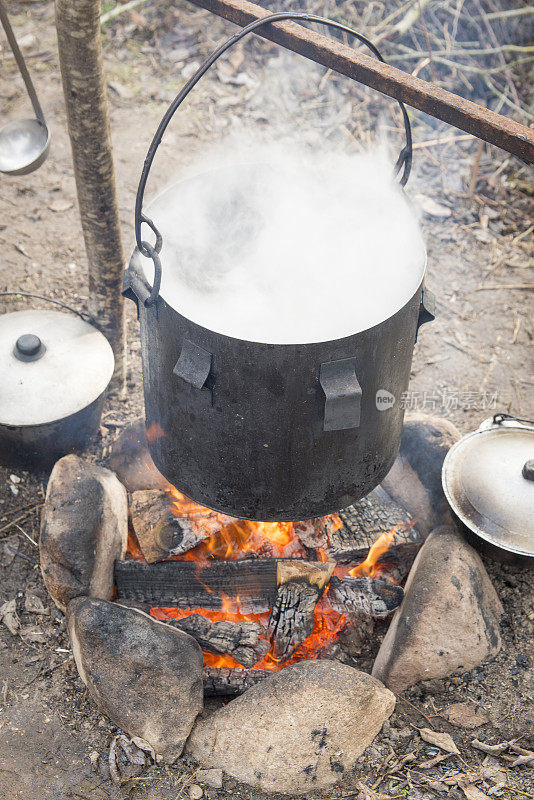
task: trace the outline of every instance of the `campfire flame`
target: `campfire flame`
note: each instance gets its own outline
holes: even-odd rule
[[[326,594],[317,603],[313,631],[302,643],[289,659],[283,661],[274,657],[272,650],[254,665],[254,669],[277,671],[300,660],[317,658],[333,644],[346,622],[346,617],[331,609]],[[156,619],[162,621],[179,620],[194,614],[199,614],[214,622],[226,620],[233,622],[250,621],[258,622],[266,631],[269,620],[270,612],[256,613],[244,613],[234,610],[236,602],[224,596],[221,610],[216,610],[201,608],[152,608],[150,613]],[[204,666],[222,668],[244,668],[232,656],[216,654],[203,651]],[[239,597],[236,605],[239,607]]]
[[[198,563],[198,576],[211,560],[233,560],[251,558],[270,558],[297,559],[309,557],[296,531],[302,534],[303,526],[314,526],[315,520],[294,523],[288,522],[261,522],[236,519],[197,504],[173,487],[169,487],[170,507],[174,515],[185,520],[206,538],[187,553],[169,558],[180,560],[192,560]],[[332,608],[328,598],[328,586],[316,605],[313,631],[288,659],[281,660],[274,657],[273,648],[255,664],[254,669],[277,671],[300,660],[317,658],[329,651],[347,622],[347,618]],[[234,622],[253,621],[261,625],[267,635],[270,611],[244,613],[239,598],[222,597],[222,609],[190,608],[185,609],[154,607],[150,612],[153,617],[161,621],[180,620],[192,614],[199,614],[215,622],[222,620]],[[349,570],[347,566],[337,566],[334,574],[341,578],[346,575],[357,576],[378,574],[381,568],[380,560],[392,544],[396,528],[379,536],[362,563]],[[203,652],[205,666],[220,668],[243,668],[232,656]],[[130,531],[127,551],[133,559],[144,560],[135,535]],[[326,520],[330,530],[338,530],[344,524],[338,514],[332,514]],[[318,546],[315,558],[320,561],[328,561],[328,553]],[[154,430],[153,435],[157,436],[159,432]]]
[[[349,575],[353,577],[362,576],[368,576],[372,577],[377,573],[379,560],[389,549],[393,541],[396,528],[393,528],[391,531],[383,533],[370,548],[366,559],[360,564],[349,570]]]
[[[171,506],[172,513],[179,518],[187,518],[188,522],[210,536],[194,549],[178,558],[185,560],[206,561],[211,558],[225,560],[243,559],[252,554],[258,557],[273,558],[306,558],[306,553],[294,531],[294,523],[276,522],[257,522],[238,519],[213,511],[198,504],[188,498],[172,486],[169,492],[172,499]]]

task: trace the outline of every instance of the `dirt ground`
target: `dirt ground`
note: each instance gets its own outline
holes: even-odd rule
[[[446,416],[465,434],[497,410],[534,418],[532,355],[532,232],[532,172],[496,148],[484,147],[473,192],[468,193],[478,142],[419,113],[414,113],[414,172],[408,192],[424,210],[422,222],[428,249],[428,286],[437,294],[437,320],[420,331],[407,407]],[[0,473],[0,604],[16,596],[23,627],[19,637],[0,626],[0,798],[7,800],[47,800],[129,798],[136,800],[180,800],[195,782],[194,767],[183,760],[173,767],[149,764],[140,776],[121,788],[112,784],[106,764],[115,726],[99,714],[76,673],[62,616],[47,597],[38,568],[39,515],[48,476],[1,468]],[[524,749],[534,746],[534,573],[527,569],[485,561],[505,609],[502,652],[494,662],[453,679],[428,682],[404,693],[384,730],[340,785],[318,797],[466,798],[461,783],[483,763],[499,777],[481,787],[502,783],[491,796],[510,799],[534,797],[534,765],[511,767],[508,760],[487,755],[471,746],[474,737],[493,744],[516,739]],[[365,140],[376,112],[386,129],[384,100],[368,101],[360,88],[257,41],[204,81],[162,144],[148,190],[153,195],[205,145],[245,126],[253,131],[299,131],[310,144]],[[2,252],[0,291],[17,290],[49,295],[83,311],[87,298],[86,266],[58,67],[52,2],[9,3],[12,20],[24,47],[52,133],[51,157],[37,173],[16,179],[0,178],[0,241]],[[126,253],[132,246],[134,196],[142,163],[153,131],[193,61],[198,61],[233,28],[183,3],[162,2],[125,14],[105,29],[105,52],[120,211]],[[128,393],[107,400],[100,437],[89,455],[103,462],[122,424],[142,414],[142,383],[137,325],[133,305],[128,303]],[[0,50],[0,96],[3,117],[16,117],[27,104],[12,58]],[[490,722],[474,731],[450,725],[438,712],[454,702],[468,701],[488,714]],[[417,729],[427,727],[452,734],[461,754],[428,766],[439,751],[421,740]],[[205,789],[207,798],[258,798],[265,796],[227,779],[223,790]],[[28,307],[27,300],[0,297],[0,313]],[[33,595],[43,602],[45,614],[25,609],[37,607]]]

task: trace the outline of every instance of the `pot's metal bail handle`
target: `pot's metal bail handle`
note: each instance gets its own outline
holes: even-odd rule
[[[205,385],[211,369],[212,361],[212,354],[205,349],[185,338],[182,347],[181,354],[173,369],[173,373],[200,391]]]
[[[158,299],[161,277],[161,263],[159,255],[161,251],[161,237],[153,222],[144,215],[142,210],[144,193],[153,160],[166,129],[175,112],[198,82],[219,57],[245,37],[259,28],[277,21],[294,20],[318,23],[351,35],[370,49],[374,56],[383,63],[387,63],[375,45],[363,35],[351,28],[337,21],[304,12],[289,12],[274,13],[253,21],[229,38],[202,63],[195,73],[185,84],[164,115],[151,142],[146,156],[137,191],[135,206],[135,237],[138,250],[144,257],[152,259],[154,266],[154,282],[149,294],[143,301],[145,307],[151,307]],[[394,175],[399,177],[400,186],[405,186],[410,174],[412,162],[412,135],[409,117],[405,105],[401,100],[396,100],[402,115],[406,140],[394,166]],[[142,237],[142,223],[147,224],[156,236],[154,247]]]
[[[345,430],[360,427],[360,417],[362,390],[356,375],[354,357],[335,361],[322,363],[320,367],[320,383],[326,396],[323,427],[325,431]]]

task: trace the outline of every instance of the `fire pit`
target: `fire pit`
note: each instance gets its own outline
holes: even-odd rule
[[[502,609],[477,554],[450,528],[437,529],[423,544],[424,536],[443,519],[442,497],[434,493],[443,459],[458,433],[441,420],[408,422],[394,473],[395,502],[382,487],[339,513],[296,523],[250,522],[217,513],[190,501],[165,481],[151,461],[142,423],[125,430],[115,444],[109,464],[116,473],[69,455],[57,462],[50,479],[43,514],[40,546],[42,575],[55,603],[65,612],[77,670],[98,707],[136,740],[172,762],[186,749],[205,767],[221,769],[241,780],[267,790],[297,793],[332,784],[354,763],[394,709],[394,694],[419,680],[453,674],[492,658],[500,650],[499,617]],[[197,720],[205,696],[235,698],[212,716]]]
[[[172,487],[167,490],[136,491],[130,495],[131,521],[126,559],[115,563],[115,575],[119,601],[143,609],[159,620],[166,621],[193,636],[203,648],[206,693],[237,693],[270,672],[308,658],[343,656],[343,636],[366,619],[384,618],[400,605],[404,593],[399,583],[405,578],[421,542],[414,519],[380,489],[339,514],[298,523],[262,523],[229,517],[199,506]]]

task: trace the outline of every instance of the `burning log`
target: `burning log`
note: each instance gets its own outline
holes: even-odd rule
[[[174,555],[181,555],[191,550],[210,537],[218,525],[215,513],[206,511],[206,518],[201,524],[194,518],[176,515],[173,511],[173,503],[171,495],[167,491],[147,490],[145,491],[136,491],[131,495],[130,510],[133,528],[145,560],[149,563],[157,562]]]
[[[332,575],[335,564],[310,563],[296,560],[292,562],[280,563],[278,567],[278,591],[269,622],[269,635],[272,640],[274,657],[280,659],[287,659],[294,651],[313,632],[316,605]]]
[[[326,553],[335,561],[345,563],[353,563],[361,560],[362,552],[364,556],[382,533],[395,529],[394,536],[390,546],[391,551],[408,546],[415,553],[422,542],[415,526],[415,522],[409,513],[396,503],[379,487],[356,503],[341,511],[338,516],[343,524],[337,530],[327,527],[328,548]],[[327,524],[333,518],[326,518]]]
[[[263,680],[271,673],[267,670],[255,669],[251,669],[204,667],[203,673],[204,685],[204,695],[208,697],[223,697],[240,695],[249,688]]]
[[[307,637],[312,633],[314,625],[315,608],[320,595],[318,586],[299,581],[290,581],[279,588],[274,606],[273,606],[269,623],[269,635],[272,639],[274,656],[278,659],[287,659]]]
[[[384,575],[399,583],[407,575],[422,541],[412,516],[391,499],[384,490],[379,487],[366,497],[335,515],[315,520],[313,526],[308,523],[300,523],[295,529],[303,545],[310,555],[319,551],[324,552],[329,559],[344,564],[353,564],[361,562],[366,558],[370,549],[384,532],[390,531],[392,535],[387,548],[381,555],[373,573],[379,577]]]
[[[253,621],[234,622],[223,620],[213,622],[202,614],[194,613],[180,619],[170,620],[169,624],[182,630],[195,638],[203,650],[211,653],[231,655],[239,664],[246,668],[252,667],[269,651],[270,646],[267,640],[260,638],[265,629],[258,623]]]
[[[153,607],[205,608],[212,610],[231,609],[227,607],[230,598],[240,598],[234,610],[241,610],[246,613],[269,611],[274,603],[279,585],[296,576],[306,575],[309,582],[321,583],[326,570],[333,571],[334,565],[318,564],[299,559],[250,559],[239,561],[221,561],[215,560],[202,562],[174,560],[151,564],[145,564],[134,561],[116,561],[115,566],[115,579],[120,600],[135,601],[137,605]]]
[[[212,610],[221,610],[228,599],[239,597],[240,609],[247,613],[269,611],[276,597],[278,560],[274,559],[252,559],[241,561],[216,561],[206,562],[184,561],[165,561],[153,564],[145,564],[133,561],[119,561],[115,563],[115,577],[119,599],[130,600],[152,607],[206,608]]]
[[[348,576],[340,579],[335,576],[330,581],[328,598],[333,609],[343,614],[364,612],[365,614],[374,618],[382,618],[387,616],[395,610],[401,603],[405,593],[402,588],[388,580],[381,580],[365,576],[352,577]]]

